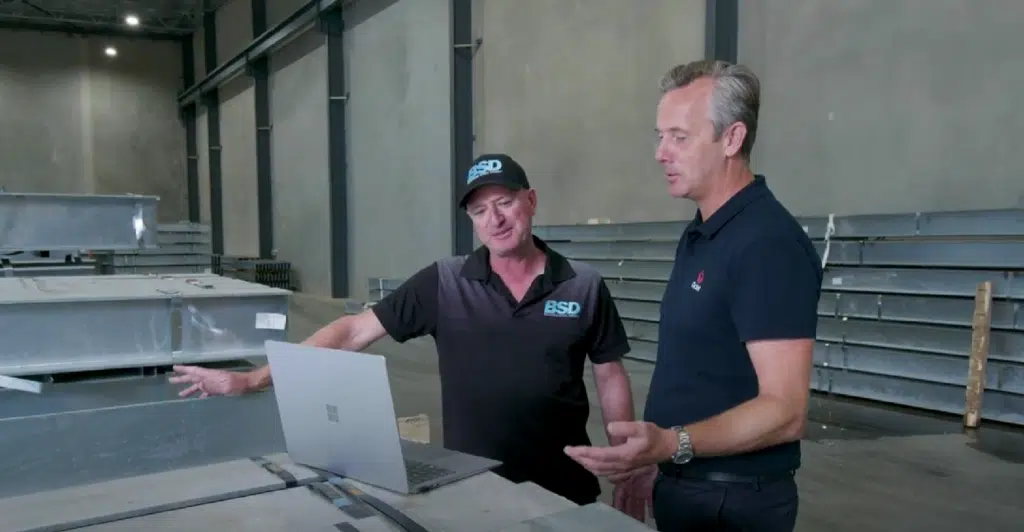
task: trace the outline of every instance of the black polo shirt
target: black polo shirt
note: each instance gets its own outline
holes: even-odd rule
[[[688,424],[709,418],[756,397],[760,388],[745,343],[757,340],[815,338],[822,273],[820,259],[804,229],[770,192],[763,176],[756,176],[754,181],[730,199],[706,221],[698,213],[685,230],[677,247],[676,258],[661,306],[657,359],[646,406],[645,419],[663,427]],[[685,468],[695,471],[752,475],[776,473],[800,467],[800,442],[792,442],[742,455],[693,459]]]
[[[586,427],[590,408],[582,374],[586,358],[597,364],[619,360],[629,349],[627,337],[615,305],[601,275],[591,266],[564,258],[535,238],[548,257],[545,271],[534,282],[521,302],[517,303],[504,283],[490,268],[487,248],[481,248],[472,254],[444,259],[424,268],[372,308],[388,333],[398,343],[421,335],[433,335],[437,345],[442,392],[442,419],[445,447],[502,461],[504,465],[496,472],[514,482],[530,481],[577,502],[592,501],[600,492],[596,478],[563,453],[565,445],[589,445]]]

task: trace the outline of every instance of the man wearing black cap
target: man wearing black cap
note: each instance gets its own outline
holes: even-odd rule
[[[597,270],[559,255],[531,233],[537,198],[521,165],[505,154],[480,155],[467,173],[465,190],[459,204],[471,219],[481,247],[469,255],[445,258],[422,269],[368,311],[336,320],[315,333],[304,343],[359,352],[386,334],[400,343],[425,334],[434,337],[438,351],[442,393],[444,444],[448,448],[503,461],[498,473],[515,482],[531,481],[582,505],[596,500],[600,490],[596,477],[563,453],[565,446],[590,445],[586,427],[590,408],[582,374],[586,358],[591,360],[605,422],[632,421],[634,416],[630,384],[620,358],[630,350],[624,327],[605,283]],[[245,374],[193,367],[177,367],[172,382],[192,383],[182,394],[234,394],[261,389],[272,383],[269,366]],[[627,490],[616,490],[615,506],[635,516],[645,509],[627,498]]]

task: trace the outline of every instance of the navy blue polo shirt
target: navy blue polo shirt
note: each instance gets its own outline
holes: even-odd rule
[[[586,429],[590,408],[582,370],[587,359],[596,364],[618,361],[630,349],[627,334],[608,288],[598,270],[584,263],[568,260],[536,237],[534,241],[547,255],[546,267],[519,302],[490,266],[488,250],[483,247],[466,256],[448,257],[422,269],[372,308],[389,335],[399,343],[424,334],[434,337],[437,346],[442,394],[442,418],[444,447],[502,461],[497,473],[514,482],[530,481],[580,504],[594,501],[601,491],[596,477],[562,452],[565,446],[591,445]]]
[[[685,230],[678,244],[674,266],[661,304],[657,358],[645,410],[645,419],[662,427],[690,424],[714,416],[756,397],[760,386],[745,343],[757,340],[815,338],[822,273],[820,258],[799,222],[777,201],[761,175],[705,220],[699,212]],[[719,472],[746,475],[773,474],[800,467],[800,443],[792,442],[740,455],[704,458],[699,456],[683,467],[693,472]]]

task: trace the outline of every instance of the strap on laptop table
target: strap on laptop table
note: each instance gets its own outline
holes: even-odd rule
[[[393,522],[401,529],[407,532],[429,532],[427,529],[394,507],[379,499],[345,483],[345,478],[334,475],[325,475],[323,471],[302,464],[306,467],[318,473],[325,483],[314,483],[307,487],[342,510],[351,509],[352,502],[357,502],[369,507]],[[361,516],[352,515],[357,518]]]

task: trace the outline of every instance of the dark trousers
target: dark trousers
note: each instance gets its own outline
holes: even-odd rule
[[[709,532],[713,531],[772,532],[793,532],[798,511],[798,493],[795,480],[791,475],[764,481],[715,481],[702,479],[682,478],[659,474],[654,485],[653,498],[653,512],[658,532]]]

